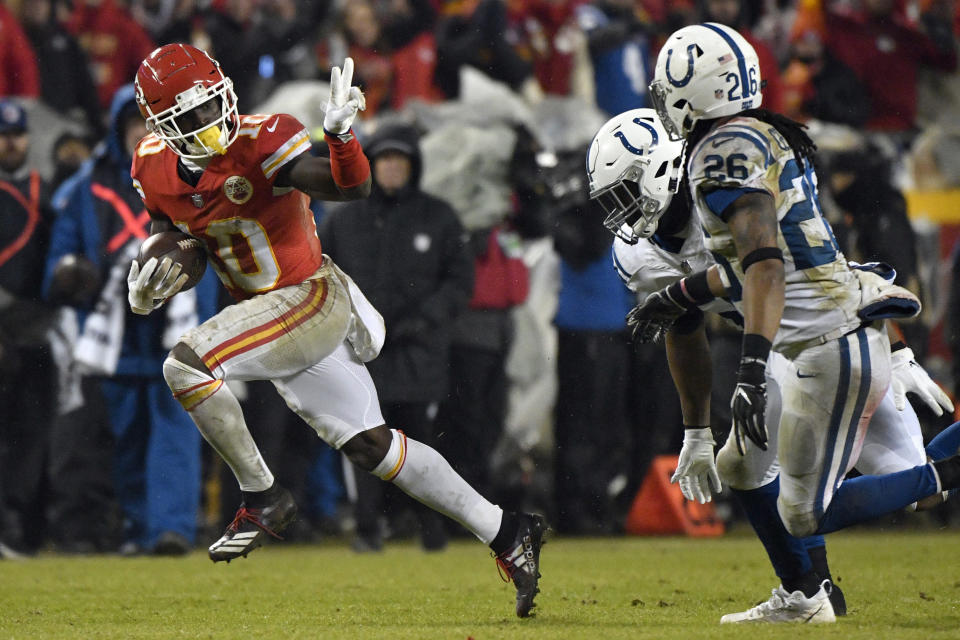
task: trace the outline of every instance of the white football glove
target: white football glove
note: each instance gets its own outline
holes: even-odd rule
[[[137,260],[133,260],[127,277],[128,291],[128,300],[131,310],[138,315],[146,315],[162,304],[165,300],[179,292],[188,279],[188,275],[181,273],[182,265],[175,263],[168,257],[158,263],[155,257],[149,259],[141,269]]]
[[[365,98],[359,87],[351,86],[353,77],[354,63],[351,57],[347,57],[344,62],[342,73],[340,67],[333,67],[331,74],[329,99],[326,107],[323,128],[330,133],[339,134],[346,133],[350,128],[359,110],[365,110]]]
[[[678,466],[670,481],[672,483],[678,483],[685,498],[703,504],[712,501],[712,493],[719,493],[722,488],[714,457],[714,448],[715,442],[710,428],[690,429],[685,429],[683,444],[679,457]]]
[[[891,383],[896,408],[901,411],[905,409],[907,401],[906,395],[909,391],[917,394],[924,403],[938,416],[942,416],[945,410],[952,414],[954,410],[954,405],[948,396],[916,361],[911,348],[907,347],[893,352],[891,356]]]

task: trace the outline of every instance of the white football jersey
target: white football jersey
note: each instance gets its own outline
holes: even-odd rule
[[[697,144],[689,155],[688,178],[695,209],[705,234],[705,244],[721,267],[731,300],[741,310],[743,273],[729,228],[723,216],[724,210],[741,195],[748,192],[766,192],[774,198],[779,222],[778,245],[783,252],[785,271],[785,304],[780,328],[774,341],[774,348],[779,350],[830,334],[836,336],[855,329],[862,324],[856,313],[860,304],[860,285],[839,249],[831,228],[822,214],[818,197],[816,174],[811,167],[801,167],[785,139],[771,124],[750,117],[735,117],[715,128]]]
[[[691,215],[686,228],[677,236],[662,237],[657,234],[631,245],[617,237],[614,241],[612,255],[615,269],[629,289],[636,294],[640,301],[650,294],[672,284],[681,278],[707,269],[714,264],[713,258],[704,245],[702,233],[695,215]],[[735,310],[724,300],[718,299],[703,307],[704,310],[726,315]]]

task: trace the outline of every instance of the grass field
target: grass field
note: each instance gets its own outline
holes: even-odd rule
[[[850,607],[850,615],[827,627],[719,627],[719,615],[765,600],[776,583],[757,542],[744,534],[709,540],[672,538],[554,539],[543,549],[541,589],[536,617],[520,620],[513,615],[513,586],[500,582],[494,564],[479,543],[456,542],[444,553],[427,555],[412,543],[394,543],[382,554],[355,555],[341,543],[312,546],[272,545],[233,563],[213,565],[201,551],[184,558],[65,557],[46,554],[23,562],[0,562],[0,638],[198,638],[287,638],[482,639],[493,638],[553,639],[676,638],[893,638],[960,638],[960,530],[928,532],[852,532],[830,536],[830,560]]]

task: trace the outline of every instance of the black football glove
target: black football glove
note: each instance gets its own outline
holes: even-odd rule
[[[651,294],[640,304],[635,307],[627,314],[626,319],[627,324],[631,329],[633,340],[638,343],[648,343],[661,341],[665,334],[688,309],[672,300],[666,290],[661,290]]]
[[[754,358],[742,358],[738,374],[738,381],[731,402],[733,425],[733,435],[739,454],[744,455],[745,437],[762,450],[766,452],[768,438],[765,422],[766,393],[765,370],[765,362]]]

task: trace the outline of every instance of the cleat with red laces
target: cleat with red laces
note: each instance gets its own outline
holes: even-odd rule
[[[541,576],[539,560],[541,547],[546,543],[543,538],[549,527],[543,517],[535,514],[520,514],[518,531],[512,545],[507,551],[495,556],[502,578],[508,582],[512,580],[516,589],[516,613],[518,617],[528,617],[535,606],[534,599],[539,592],[538,581]]]
[[[248,553],[261,546],[268,536],[280,540],[284,539],[279,535],[297,516],[297,507],[290,493],[278,485],[269,490],[264,500],[265,506],[247,506],[246,500],[242,503],[233,520],[221,538],[211,545],[208,550],[210,559],[215,562],[231,560],[238,557],[246,557]]]

